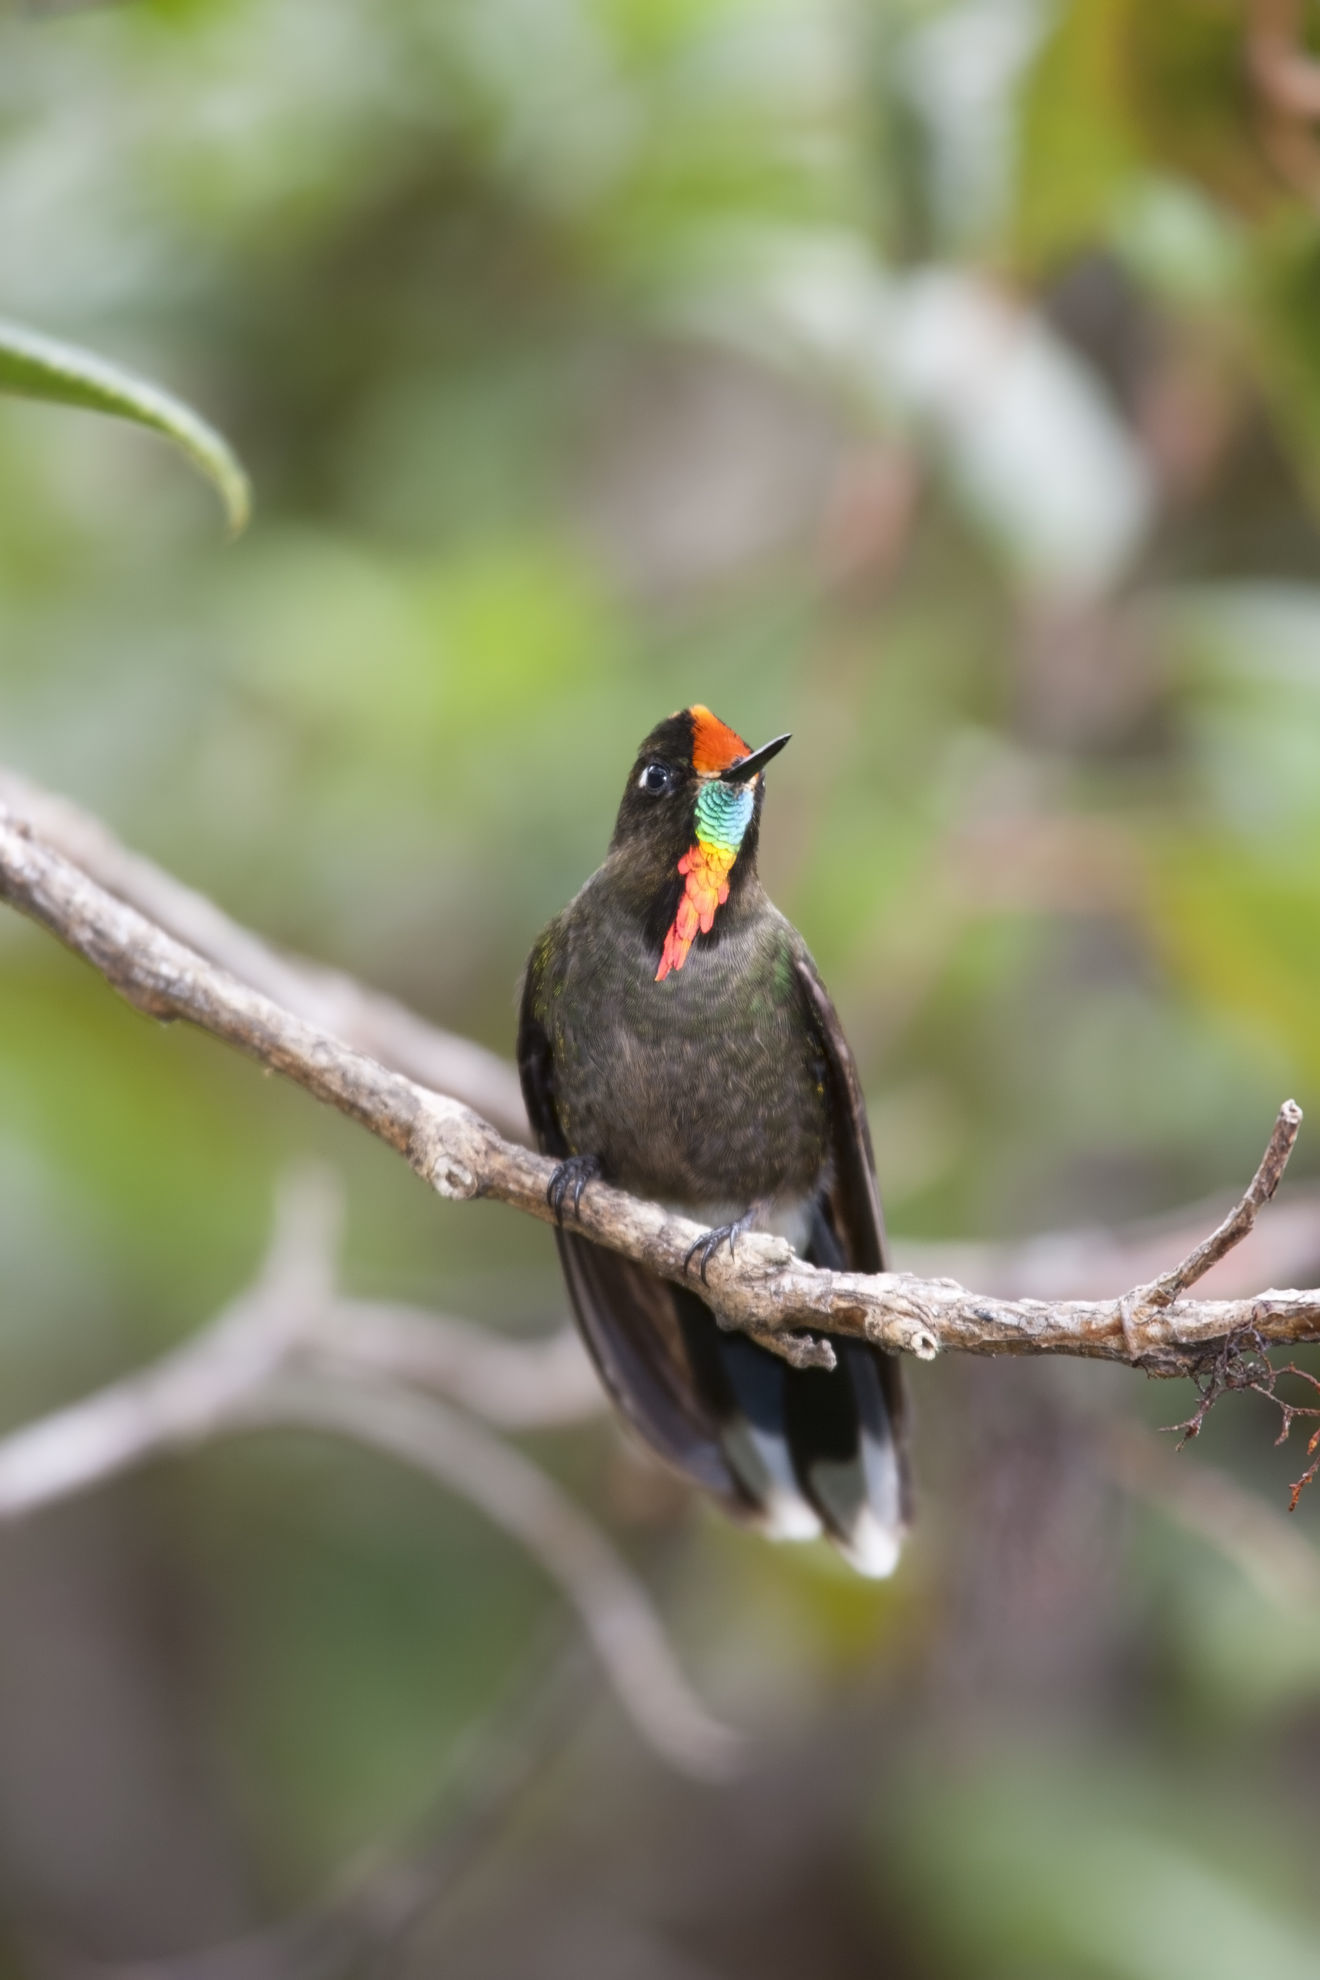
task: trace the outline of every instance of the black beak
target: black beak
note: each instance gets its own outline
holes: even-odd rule
[[[772,740],[747,756],[740,759],[720,773],[720,781],[737,784],[749,781],[775,756],[780,752],[791,739],[791,733],[785,733]]]

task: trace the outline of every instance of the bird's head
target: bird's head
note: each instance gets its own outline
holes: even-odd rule
[[[729,900],[731,889],[753,875],[766,763],[790,740],[783,734],[754,751],[705,706],[696,703],[661,722],[642,743],[622,798],[610,849],[646,894],[658,939],[657,981],[682,968],[697,933],[711,933],[718,910]]]

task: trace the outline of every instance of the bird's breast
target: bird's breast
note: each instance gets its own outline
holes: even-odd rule
[[[640,936],[609,939],[598,926],[571,939],[549,1011],[554,1045],[556,1106],[573,1152],[597,1154],[614,1181],[714,1222],[731,1221],[756,1200],[770,1201],[769,1226],[782,1219],[791,1242],[803,1237],[804,1208],[821,1186],[828,1143],[824,1066],[798,998],[787,924],[774,923],[731,933],[714,947],[695,946],[682,971],[655,982],[655,962]]]

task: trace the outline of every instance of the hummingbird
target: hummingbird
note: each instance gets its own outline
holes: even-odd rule
[[[754,750],[704,705],[695,703],[659,723],[643,741],[628,776],[605,861],[535,942],[521,982],[517,1058],[530,1124],[541,1151],[557,1159],[548,1190],[567,1293],[589,1352],[613,1402],[658,1455],[744,1521],[779,1539],[828,1538],[863,1575],[892,1572],[911,1511],[903,1390],[895,1357],[856,1339],[835,1339],[835,1369],[795,1368],[742,1333],[722,1331],[702,1293],[710,1260],[752,1229],[783,1235],[813,1265],[866,1272],[886,1270],[885,1237],[861,1082],[836,1012],[803,938],[766,895],[756,865],[766,766],[791,739],[786,733]],[[707,1225],[684,1264],[691,1283],[674,1284],[568,1228],[586,1189],[598,1178]]]

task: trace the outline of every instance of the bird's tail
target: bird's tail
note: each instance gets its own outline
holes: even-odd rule
[[[835,1370],[796,1369],[743,1335],[719,1331],[708,1308],[694,1295],[675,1288],[682,1310],[684,1339],[695,1376],[715,1422],[722,1453],[753,1518],[772,1537],[804,1540],[826,1534],[861,1574],[886,1577],[896,1565],[910,1513],[902,1384],[896,1359],[858,1340],[834,1340]]]
[[[910,1514],[902,1384],[896,1359],[860,1341],[835,1339],[835,1370],[797,1370],[741,1334],[722,1332],[710,1309],[694,1290],[658,1278],[641,1266],[565,1230],[556,1233],[572,1303],[589,1350],[611,1395],[648,1443],[668,1462],[718,1498],[728,1511],[778,1538],[808,1539],[825,1533],[863,1574],[881,1576],[893,1571]]]

